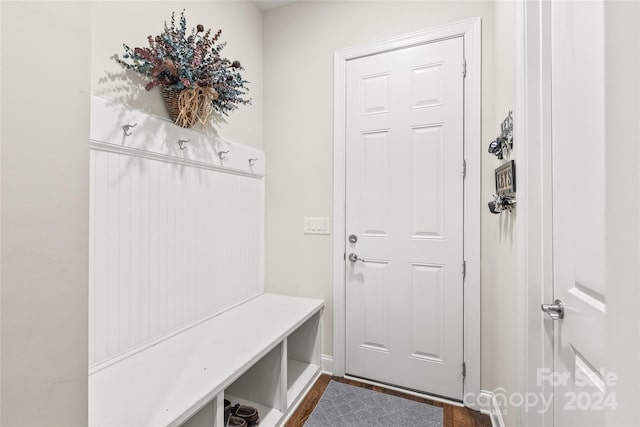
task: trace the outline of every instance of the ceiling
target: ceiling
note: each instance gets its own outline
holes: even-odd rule
[[[276,8],[284,5],[296,0],[254,0],[254,1],[259,8],[263,11],[264,11]]]

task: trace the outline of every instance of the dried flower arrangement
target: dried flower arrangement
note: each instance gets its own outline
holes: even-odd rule
[[[211,115],[214,111],[225,115],[243,105],[249,104],[251,100],[244,97],[248,93],[247,82],[241,75],[242,66],[239,61],[231,61],[220,55],[227,42],[220,42],[221,30],[212,35],[210,29],[205,32],[203,25],[197,25],[187,36],[187,25],[183,10],[180,15],[179,24],[175,23],[175,11],[171,16],[170,27],[165,21],[164,30],[159,36],[148,36],[149,47],[140,47],[132,48],[123,43],[125,53],[121,59],[115,54],[115,60],[123,67],[137,72],[150,78],[145,90],[160,86],[171,117],[181,127],[191,127],[198,121],[204,128],[209,125]]]

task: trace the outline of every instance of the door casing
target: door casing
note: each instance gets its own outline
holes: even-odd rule
[[[464,95],[464,152],[466,164],[466,175],[464,191],[464,257],[466,264],[466,272],[464,284],[464,358],[466,366],[466,377],[464,383],[464,395],[480,396],[480,339],[481,333],[480,296],[481,173],[481,17],[462,21],[354,47],[339,50],[334,53],[334,125],[333,234],[333,375],[345,375],[346,347],[345,318],[345,206],[346,162],[345,153],[346,141],[345,137],[346,67],[347,61],[355,58],[455,37],[463,37],[466,68]],[[468,399],[469,406],[474,408],[476,399]]]
[[[518,188],[518,220],[516,226],[516,251],[517,343],[517,392],[524,397],[528,393],[549,396],[554,390],[546,381],[539,385],[537,377],[538,369],[553,369],[553,322],[544,322],[545,317],[539,309],[540,304],[553,300],[553,201],[551,127],[551,4],[545,0],[517,1],[515,18],[516,86],[516,97],[514,114],[514,137],[519,147],[515,152]],[[538,408],[531,408],[527,411],[520,405],[516,418],[525,425],[540,426],[553,426],[553,409],[543,412]]]
[[[545,368],[553,370],[553,328],[550,321],[546,326],[538,304],[553,301],[552,216],[551,93],[551,3],[543,0],[519,0],[516,4],[516,105],[514,115],[521,120],[514,120],[514,138],[519,142],[516,154],[518,191],[527,193],[527,197],[518,199],[517,245],[518,278],[516,282],[518,299],[518,392],[523,396],[528,393],[549,395],[554,389],[545,381],[542,388],[537,385],[536,370]],[[627,378],[637,378],[626,383],[636,388],[640,384],[640,366],[636,354],[628,350],[638,346],[640,335],[618,333],[622,330],[640,330],[639,317],[632,318],[636,310],[626,308],[607,311],[608,332],[606,340],[612,354],[632,355],[633,360],[607,358],[607,363],[619,363],[606,369],[625,373]],[[632,199],[639,192],[640,182],[629,182],[619,171],[636,170],[640,158],[629,156],[623,158],[619,155],[637,142],[630,132],[625,139],[615,139],[607,149],[607,175],[606,192],[623,186]],[[608,289],[607,305],[621,307],[621,301],[637,309],[640,304],[639,293],[629,293],[629,269],[618,269],[616,264],[606,274]],[[607,227],[617,223],[624,228],[623,237],[630,243],[636,235],[639,213],[633,204],[613,213],[607,221]],[[553,408],[542,414],[532,407],[526,412],[522,406],[517,409],[517,418],[522,425],[541,426],[553,426]],[[610,110],[606,125],[609,131],[618,130],[626,133],[630,127],[620,126],[621,122],[630,123],[625,116],[618,118],[618,112],[629,108],[629,103],[610,100],[612,95],[607,95],[606,108]],[[605,25],[614,22],[620,28],[633,28],[632,23],[640,18],[640,7],[633,13],[613,9],[607,9]],[[613,58],[626,64],[625,71],[633,72],[632,57],[640,55],[639,51],[632,52],[628,48],[619,52]],[[618,230],[611,233],[607,228],[608,239],[607,254],[623,252],[625,256],[634,252],[619,249],[620,241],[610,237]],[[606,83],[609,94],[621,89],[611,86],[611,80],[617,79],[624,84],[629,74],[610,75]],[[638,416],[637,406],[627,401],[632,413],[621,410],[613,411],[619,418]],[[632,261],[615,255],[616,262],[621,258],[624,266],[637,265]],[[633,41],[628,32],[613,41]],[[608,67],[614,68],[620,65],[608,57]],[[622,280],[609,280],[618,273]],[[623,424],[613,417],[613,425]],[[616,197],[617,193],[612,192],[606,198]],[[627,21],[616,15],[622,12]],[[611,152],[614,147],[621,151]],[[613,293],[622,290],[622,295]],[[620,346],[621,352],[612,343]],[[631,91],[626,85],[623,90]]]

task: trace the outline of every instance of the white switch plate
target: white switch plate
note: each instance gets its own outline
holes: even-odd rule
[[[323,235],[330,235],[330,218],[326,217],[304,217],[304,234]]]

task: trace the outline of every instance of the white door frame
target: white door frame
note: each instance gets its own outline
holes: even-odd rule
[[[520,41],[516,43],[517,76],[516,107],[514,114],[514,150],[518,164],[517,172],[518,194],[517,251],[518,275],[517,279],[518,311],[518,391],[523,397],[528,393],[544,393],[547,397],[552,390],[537,387],[536,369],[545,367],[553,369],[553,325],[549,321],[545,327],[544,317],[539,310],[540,303],[554,300],[553,279],[553,233],[552,226],[553,174],[551,128],[551,16],[551,2],[543,0],[518,0],[516,18],[516,39],[521,36]],[[539,414],[534,408],[524,412],[524,405],[519,407],[518,420],[522,426],[553,426],[553,407],[545,414]],[[635,360],[636,383],[640,385],[640,368]],[[609,330],[616,330],[617,325],[610,322]],[[624,310],[611,310],[613,314]],[[613,297],[606,302],[612,304]],[[628,326],[623,320],[620,325]]]
[[[480,275],[481,164],[481,17],[458,22],[350,48],[338,50],[334,55],[334,124],[333,237],[333,373],[342,377],[345,373],[346,351],[345,260],[345,194],[346,176],[345,172],[346,92],[346,65],[348,60],[384,52],[455,37],[463,37],[466,68],[464,99],[464,149],[466,164],[466,176],[464,194],[464,258],[466,262],[466,275],[464,283],[464,358],[466,365],[466,378],[464,382],[464,394],[480,395],[480,358],[481,314]],[[468,399],[470,404],[474,406],[477,399]]]
[[[516,226],[517,300],[517,389],[522,397],[530,393],[550,395],[553,391],[546,381],[539,386],[536,376],[539,369],[545,368],[553,370],[553,322],[544,322],[544,316],[540,309],[540,304],[553,300],[553,184],[551,125],[551,4],[543,0],[519,0],[516,6],[516,46],[516,103],[514,111],[514,149],[518,187],[517,203],[518,219]],[[543,414],[531,407],[527,412],[522,404],[518,409],[518,418],[523,425],[540,426],[553,426],[553,407]]]

